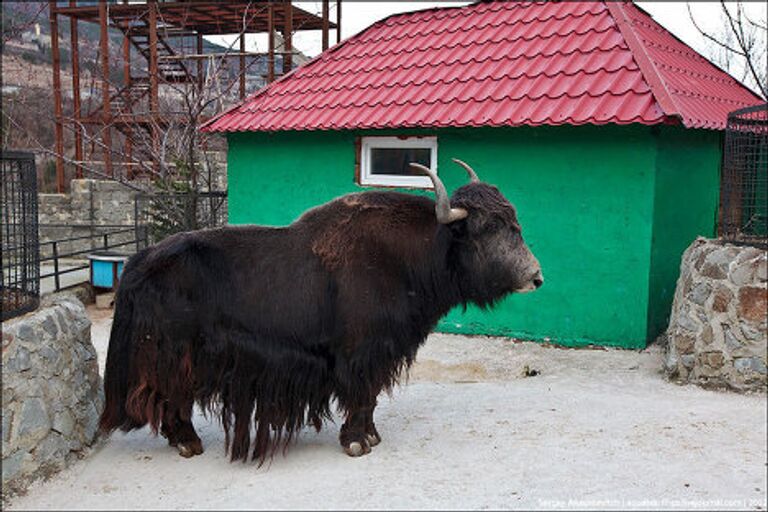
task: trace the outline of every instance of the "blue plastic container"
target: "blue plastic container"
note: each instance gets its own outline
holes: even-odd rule
[[[114,289],[116,288],[125,262],[129,256],[120,254],[108,252],[97,252],[87,256],[90,261],[90,280],[93,287]]]

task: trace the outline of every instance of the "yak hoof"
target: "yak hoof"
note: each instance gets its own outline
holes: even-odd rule
[[[367,443],[356,442],[352,442],[347,446],[345,447],[345,451],[349,456],[354,457],[358,457],[371,452],[370,447]]]
[[[376,446],[381,442],[381,438],[378,435],[374,434],[367,434],[366,436],[369,446],[372,447]]]
[[[190,458],[196,455],[199,455],[203,453],[202,443],[181,443],[181,442],[177,444],[177,448],[181,456],[185,458]]]
[[[178,451],[181,456],[185,458],[189,458],[193,456],[194,455],[191,448],[188,446],[184,444],[178,444],[177,447]]]

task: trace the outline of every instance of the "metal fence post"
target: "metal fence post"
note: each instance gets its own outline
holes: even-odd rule
[[[138,253],[140,250],[139,222],[139,209],[138,205],[139,197],[138,194],[134,199],[134,234],[136,241],[136,252]]]
[[[58,245],[55,240],[52,244],[53,255],[54,271],[54,275],[55,291],[59,291],[60,289],[59,263],[58,258]]]

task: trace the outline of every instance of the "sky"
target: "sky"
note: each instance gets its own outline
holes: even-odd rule
[[[380,1],[342,0],[342,38],[347,38],[359,32],[378,20],[392,14],[440,6],[458,6],[472,3],[468,1],[436,1],[432,0],[416,1]],[[637,4],[651,14],[655,20],[704,56],[709,57],[713,45],[700,35],[690,20],[685,2],[637,1]],[[720,3],[696,1],[691,3],[691,9],[698,24],[705,30],[715,32],[723,25]],[[294,46],[309,56],[314,56],[321,52],[321,35],[319,31],[303,31],[294,35]],[[745,10],[753,19],[766,20],[768,16],[768,3],[760,2],[745,2]],[[251,51],[266,51],[266,35],[254,35],[247,38],[247,49]],[[321,14],[322,1],[296,1],[295,5],[311,13]],[[330,17],[332,21],[336,19],[336,0],[330,0]],[[332,44],[336,41],[335,31],[331,31],[330,40]],[[735,2],[725,2],[730,5]],[[216,42],[226,42],[222,39]]]

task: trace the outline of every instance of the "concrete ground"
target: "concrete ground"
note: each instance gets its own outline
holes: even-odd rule
[[[90,279],[89,269],[85,268],[60,275],[60,287],[65,288],[73,286],[77,284],[88,282]],[[59,267],[60,272],[88,264],[88,259],[81,260],[61,260]],[[55,278],[51,276],[40,280],[40,293],[43,294],[55,291]],[[40,265],[40,275],[44,275],[54,272],[54,267],[52,263],[48,262]]]
[[[160,438],[153,437],[144,430],[128,434],[116,433],[86,459],[46,482],[35,484],[27,494],[5,505],[7,510],[80,509],[593,509],[766,509],[766,395],[741,395],[670,384],[660,376],[661,352],[656,346],[641,352],[613,350],[568,350],[506,340],[434,334],[421,351],[408,383],[399,388],[391,399],[383,395],[375,418],[383,440],[370,455],[356,459],[345,456],[337,441],[339,423],[329,424],[318,434],[308,430],[287,451],[259,469],[255,463],[229,463],[223,453],[224,435],[218,424],[199,415],[194,419],[207,450],[202,456],[184,460]],[[106,350],[111,311],[91,308],[94,341],[102,361]]]

